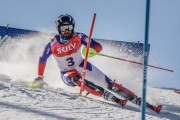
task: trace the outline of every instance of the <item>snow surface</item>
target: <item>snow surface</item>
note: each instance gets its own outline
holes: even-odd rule
[[[107,102],[102,99],[99,99],[94,96],[89,95],[88,98],[82,97],[78,97],[75,93],[69,92],[63,89],[59,88],[55,89],[51,88],[45,90],[43,89],[32,89],[25,87],[18,83],[6,82],[10,79],[6,76],[2,75],[0,77],[0,120],[58,120],[65,119],[69,120],[73,119],[82,120],[88,120],[92,119],[99,120],[137,120],[141,119],[141,115],[140,108],[128,102],[126,106],[123,108],[111,102]],[[149,120],[180,120],[180,98],[179,94],[172,92],[172,90],[165,90],[154,88],[149,88],[152,93],[156,93],[152,98],[155,100],[160,101],[164,106],[162,112],[159,114],[155,113],[150,110],[147,110],[146,119]]]
[[[5,44],[0,47],[0,79],[0,120],[56,120],[67,119],[87,120],[91,119],[98,120],[137,120],[141,119],[140,107],[136,106],[129,102],[127,104],[123,109],[118,105],[108,101],[103,100],[103,98],[99,98],[92,95],[88,95],[88,98],[82,97],[77,97],[77,93],[79,92],[79,88],[75,88],[69,87],[64,84],[60,78],[59,70],[54,59],[50,58],[48,61],[44,76],[45,76],[44,81],[48,83],[49,86],[45,89],[32,89],[28,88],[23,85],[24,82],[31,81],[37,76],[37,72],[38,56],[41,54],[43,47],[48,40],[50,35],[45,36],[43,35],[25,36],[27,37],[16,38],[12,40],[7,40]],[[141,95],[142,77],[142,71],[137,67],[133,66],[130,64],[107,58],[97,56],[88,60],[91,62],[104,72],[107,75],[113,79],[116,79],[116,82],[121,83],[132,91],[139,96]],[[167,90],[148,87],[147,92],[147,101],[153,105],[157,105],[161,104],[164,106],[160,114],[155,113],[147,109],[146,119],[151,120],[161,120],[159,119],[168,120],[180,120],[180,95],[175,93],[171,90]],[[102,46],[106,49],[103,51],[107,54],[111,54],[115,56],[123,56],[123,58],[129,57],[112,48],[107,46]],[[87,93],[83,92],[83,96]]]

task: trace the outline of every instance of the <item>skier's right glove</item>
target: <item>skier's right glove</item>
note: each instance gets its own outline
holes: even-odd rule
[[[43,80],[44,76],[40,75],[38,77],[34,79],[33,83],[36,84],[43,84]]]

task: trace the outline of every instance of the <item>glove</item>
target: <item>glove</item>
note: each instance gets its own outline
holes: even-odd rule
[[[33,84],[43,84],[43,80],[44,76],[40,75],[38,77],[34,79]]]
[[[98,54],[93,48],[89,48],[89,52],[88,57],[89,58],[93,57]],[[87,47],[83,47],[82,54],[84,57],[86,54]]]

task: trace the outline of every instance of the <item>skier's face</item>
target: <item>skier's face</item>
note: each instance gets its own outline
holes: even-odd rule
[[[66,30],[66,31],[61,32],[61,36],[62,35],[64,39],[70,39],[70,38],[72,35],[72,31],[70,31]]]
[[[62,35],[64,39],[70,39],[73,33],[73,26],[71,25],[63,25],[65,26],[61,26],[60,30],[61,28],[61,35]]]

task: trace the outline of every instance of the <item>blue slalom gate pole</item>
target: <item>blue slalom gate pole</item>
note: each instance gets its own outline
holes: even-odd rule
[[[147,80],[147,73],[148,57],[148,51],[149,47],[148,44],[149,28],[149,24],[150,8],[150,0],[147,0],[146,3],[146,13],[145,28],[145,37],[144,44],[143,55],[144,59],[143,72],[143,79],[142,94],[142,99],[141,108],[142,116],[142,120],[145,120],[146,104],[146,88],[147,84],[146,86]]]

